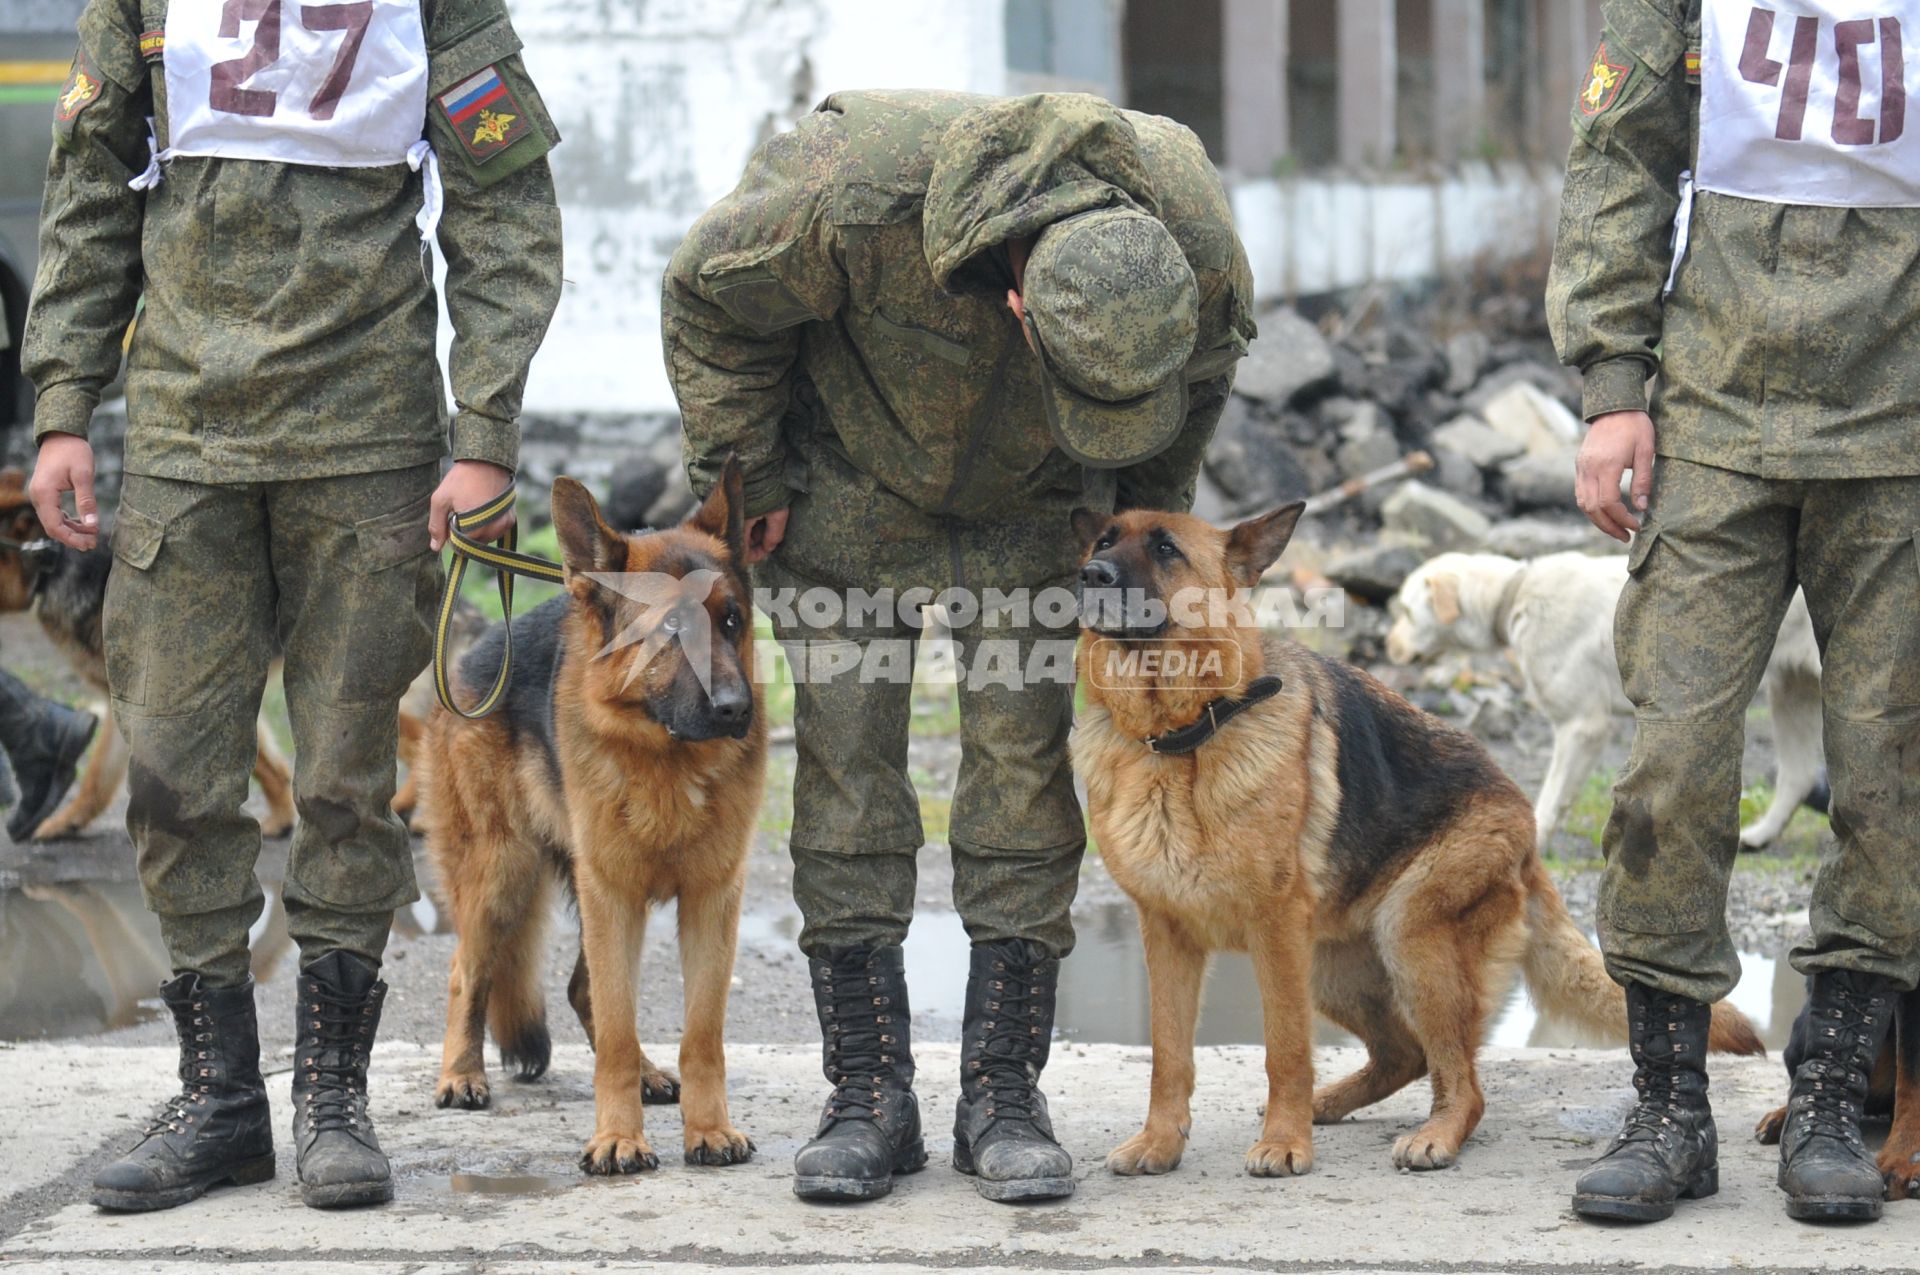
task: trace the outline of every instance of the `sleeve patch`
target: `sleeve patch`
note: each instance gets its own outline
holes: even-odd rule
[[[142,59],[148,63],[160,62],[164,56],[165,35],[164,30],[155,30],[142,33],[139,38],[139,49]]]
[[[1606,43],[1602,42],[1597,50],[1586,84],[1579,97],[1578,108],[1582,115],[1591,118],[1601,115],[1617,101],[1633,75],[1634,65],[1632,61],[1616,62],[1611,58]]]
[[[55,119],[62,123],[71,122],[85,108],[100,97],[103,87],[103,79],[83,46],[77,52],[69,75],[56,102]]]
[[[436,101],[473,162],[482,164],[534,132],[532,119],[515,98],[496,65],[490,65],[439,96]]]

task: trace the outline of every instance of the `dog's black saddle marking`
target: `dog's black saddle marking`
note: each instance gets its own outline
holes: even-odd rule
[[[1191,725],[1146,738],[1144,742],[1152,752],[1167,755],[1182,755],[1192,753],[1213,737],[1222,726],[1244,711],[1276,695],[1282,688],[1282,679],[1275,674],[1254,679],[1243,697],[1221,697],[1210,702],[1199,719]]]

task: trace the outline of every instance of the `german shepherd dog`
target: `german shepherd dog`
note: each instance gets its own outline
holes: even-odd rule
[[[1107,867],[1137,905],[1150,977],[1153,1066],[1146,1127],[1111,1152],[1107,1167],[1119,1174],[1166,1173],[1179,1163],[1189,1131],[1194,1039],[1204,969],[1214,950],[1250,953],[1263,999],[1268,1097],[1262,1132],[1245,1159],[1257,1176],[1301,1175],[1313,1164],[1312,1124],[1336,1122],[1431,1073],[1433,1100],[1428,1122],[1394,1142],[1393,1164],[1416,1170],[1450,1166],[1485,1110],[1475,1064],[1490,1010],[1517,964],[1542,1007],[1625,1039],[1625,997],[1571,918],[1538,856],[1531,805],[1474,738],[1416,710],[1365,673],[1268,634],[1228,607],[1183,607],[1181,599],[1230,598],[1254,585],[1285,548],[1304,506],[1296,503],[1225,531],[1179,513],[1074,514],[1074,530],[1086,545],[1079,671],[1087,705],[1072,733],[1073,764],[1086,784],[1094,833]],[[1314,1092],[1309,1019],[1315,1006],[1366,1044],[1369,1060],[1354,1075]],[[1725,1005],[1715,1007],[1711,1045],[1726,1052],[1763,1052],[1748,1020]],[[1124,595],[1122,607],[1092,606],[1088,588]],[[1210,738],[1187,749],[1195,724],[1218,723]],[[1130,650],[1158,652],[1155,660],[1112,658]]]
[[[595,1052],[595,1131],[580,1160],[588,1174],[630,1173],[658,1167],[643,1131],[643,1102],[680,1100],[684,1118],[684,1158],[694,1165],[746,1162],[755,1148],[727,1117],[723,1031],[747,861],[764,785],[767,727],[753,706],[751,597],[745,567],[741,473],[731,461],[714,493],[679,527],[624,536],[607,525],[587,488],[563,477],[553,487],[552,514],[569,580],[563,594],[512,621],[511,681],[501,711],[478,722],[440,711],[431,719],[421,757],[429,850],[457,929],[437,1105],[481,1109],[491,1100],[482,1051],[489,1023],[506,1065],[531,1080],[547,1069],[551,1048],[539,978],[551,886],[564,885],[577,903],[581,945],[568,996]],[[650,907],[676,900],[686,1008],[678,1081],[647,1059],[636,1037],[636,969]],[[506,635],[495,625],[461,661],[457,685],[479,689],[494,683]]]
[[[1878,1159],[1889,1201],[1920,1198],[1920,989],[1903,994],[1897,999],[1894,1025],[1872,1071],[1865,1116],[1890,1118],[1889,1130]],[[1790,1079],[1805,1059],[1814,1025],[1805,1007],[1795,1021],[1783,1059]],[[1777,1145],[1784,1129],[1788,1109],[1783,1105],[1762,1118],[1755,1132],[1761,1144]]]

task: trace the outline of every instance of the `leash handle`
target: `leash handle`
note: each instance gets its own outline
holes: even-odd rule
[[[449,543],[453,552],[435,631],[433,662],[435,688],[440,704],[448,711],[468,720],[484,719],[497,709],[509,685],[512,656],[513,581],[516,575],[558,584],[565,581],[564,566],[517,550],[518,525],[510,526],[497,543],[480,540],[471,534],[513,509],[517,499],[516,486],[511,482],[498,496],[476,508],[453,513],[449,521]],[[501,663],[492,687],[471,710],[460,707],[454,699],[447,654],[449,636],[458,594],[470,559],[495,571],[503,613],[504,643]]]

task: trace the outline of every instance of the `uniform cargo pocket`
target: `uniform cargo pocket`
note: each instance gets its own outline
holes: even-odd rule
[[[134,707],[146,706],[151,600],[157,587],[151,572],[164,545],[165,524],[122,501],[118,511],[111,544],[114,562],[108,581],[103,610],[103,644],[111,697]]]
[[[395,704],[431,657],[433,627],[442,579],[439,559],[429,550],[428,523],[431,497],[423,496],[398,510],[355,524],[354,572],[341,581],[343,618],[349,627],[339,643],[344,655],[338,698],[342,704]]]
[[[1636,577],[1640,575],[1659,537],[1659,529],[1643,525],[1642,529],[1634,535],[1628,556],[1627,567],[1629,575]]]

